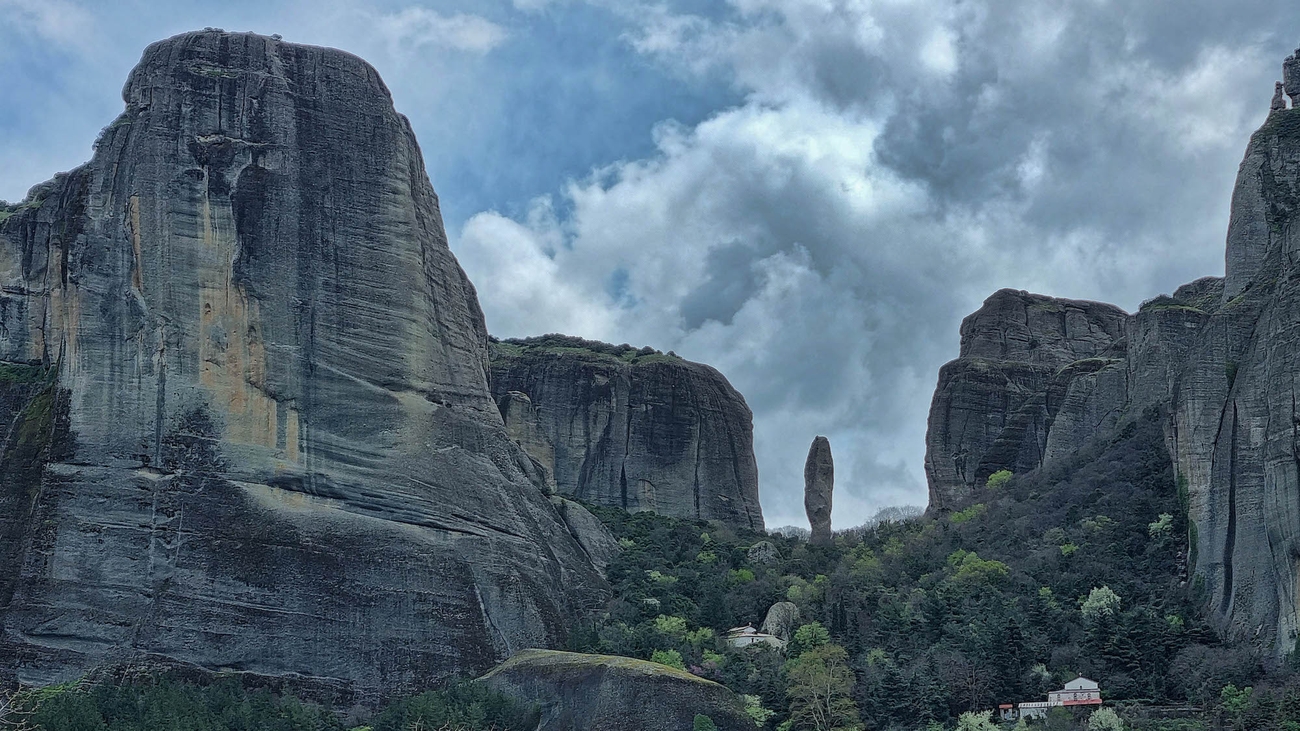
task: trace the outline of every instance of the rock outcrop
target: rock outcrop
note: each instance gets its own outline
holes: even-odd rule
[[[692,728],[696,714],[707,715],[720,731],[752,731],[755,727],[738,698],[726,687],[665,665],[622,657],[526,649],[477,680],[513,699],[541,708],[539,731],[679,731]]]
[[[621,550],[618,540],[606,526],[588,510],[580,504],[562,497],[552,495],[550,499],[574,539],[582,548],[594,566],[603,574],[608,565],[617,557]]]
[[[772,635],[784,642],[789,642],[793,637],[795,630],[799,627],[800,615],[798,606],[790,602],[777,602],[770,607],[760,628],[761,632]]]
[[[805,511],[811,527],[810,543],[814,545],[831,545],[833,538],[831,520],[834,480],[834,471],[832,455],[828,439],[823,436],[816,436],[811,445],[806,461],[804,471],[805,484],[804,497]]]
[[[50,375],[0,386],[6,441],[0,497],[0,678],[38,684],[69,679],[98,664],[151,654],[205,667],[342,681],[370,695],[424,685],[450,673],[482,671],[519,648],[558,644],[576,613],[604,601],[606,586],[540,486],[527,456],[509,439],[488,387],[487,335],[474,289],[451,254],[415,137],[373,67],[350,54],[249,34],[209,31],[184,34],[150,46],[124,86],[125,112],[103,131],[90,163],[37,188],[0,226],[0,359]]]
[[[1072,399],[1079,404],[1066,417],[1081,422],[1070,430],[1088,429],[1111,418],[1107,406],[1093,407],[1099,401],[1108,402],[1116,389],[1124,388],[1123,345],[1127,314],[1113,306],[1090,302],[1065,300],[1006,289],[991,294],[982,308],[962,321],[960,357],[942,367],[930,412],[925,465],[932,509],[944,509],[983,485],[990,474],[1006,468],[1018,473],[1038,466],[1049,449],[1048,437],[1063,400]],[[1094,395],[1099,389],[1107,397],[1099,399]]]
[[[1164,418],[1166,439],[1189,513],[1189,568],[1208,596],[1212,617],[1231,640],[1251,643],[1279,655],[1294,649],[1300,630],[1300,415],[1295,394],[1300,390],[1300,185],[1300,59],[1300,51],[1285,61],[1282,91],[1293,100],[1292,108],[1276,93],[1266,123],[1252,137],[1237,176],[1227,236],[1225,278],[1204,278],[1149,301],[1131,316],[1106,305],[1071,302],[1006,291],[997,293],[963,324],[961,357],[942,369],[930,416],[926,464],[933,512],[943,512],[978,493],[988,475],[999,469],[1029,471],[1068,454],[1092,440],[1112,438],[1117,428],[1153,409]],[[1061,311],[1061,319],[1028,316],[1031,306]]]
[[[558,494],[585,502],[636,511],[648,510],[669,516],[720,521],[733,527],[759,531],[765,527],[758,497],[757,467],[753,451],[752,415],[742,396],[714,368],[644,348],[640,350],[551,334],[537,338],[494,342],[491,349],[491,388],[510,435],[529,454]]]
[[[767,566],[775,564],[780,560],[780,554],[775,544],[769,541],[761,541],[749,547],[746,553],[746,558],[749,563],[758,566]]]

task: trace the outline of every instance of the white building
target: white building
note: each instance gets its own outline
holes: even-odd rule
[[[750,646],[759,643],[765,643],[779,649],[783,648],[786,643],[776,636],[760,632],[750,625],[729,629],[727,635],[727,640],[730,645],[738,648]]]
[[[1102,703],[1098,683],[1083,677],[1079,677],[1065,684],[1064,689],[1049,692],[1048,705],[1053,707],[1060,706],[1091,705],[1098,705]]]
[[[1046,718],[1049,706],[1048,702],[1038,702],[1023,702],[1018,704],[1019,717],[1024,718]]]
[[[1004,721],[1013,721],[1019,718],[1045,718],[1050,708],[1055,707],[1090,705],[1102,705],[1098,683],[1083,677],[1079,677],[1067,683],[1063,689],[1050,691],[1046,702],[1039,701],[1000,705],[997,713]]]

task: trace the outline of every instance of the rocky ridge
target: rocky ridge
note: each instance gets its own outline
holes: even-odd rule
[[[673,517],[716,520],[733,527],[761,531],[765,527],[758,496],[757,466],[753,451],[752,414],[742,397],[716,369],[646,348],[636,349],[557,335],[497,342],[491,344],[491,389],[511,438],[529,455],[542,479],[562,496],[590,503],[635,511],[648,510]]]
[[[1211,613],[1227,636],[1280,655],[1295,648],[1300,633],[1300,419],[1295,395],[1300,385],[1300,167],[1300,50],[1284,62],[1284,76],[1265,123],[1252,137],[1238,173],[1227,237],[1225,278],[1203,278],[1148,301],[1132,316],[1108,305],[1057,299],[1008,290],[998,291],[962,324],[961,356],[942,368],[930,413],[926,462],[931,512],[942,513],[976,497],[993,471],[1030,471],[1070,453],[1091,440],[1111,438],[1117,428],[1153,408],[1163,415],[1167,445],[1187,507],[1190,527],[1188,561],[1195,582],[1205,587]]]
[[[591,556],[606,549],[598,535],[565,523],[581,506],[554,507],[528,456],[510,439],[489,387],[487,335],[475,292],[447,246],[438,206],[410,127],[372,66],[349,54],[245,33],[205,30],[150,45],[122,90],[127,109],[100,136],[92,161],[37,188],[0,223],[0,423],[4,438],[0,509],[0,682],[48,683],[75,678],[91,666],[153,655],[206,667],[344,683],[371,695],[425,686],[447,674],[482,671],[520,648],[557,645],[574,617],[602,603],[607,591]]]

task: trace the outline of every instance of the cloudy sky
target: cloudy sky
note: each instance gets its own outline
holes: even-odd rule
[[[1276,0],[914,0],[350,0],[189,2],[181,0],[0,0],[0,198],[18,201],[29,187],[87,159],[95,136],[121,109],[120,87],[146,44],[175,33],[208,26],[282,34],[287,40],[341,47],[374,63],[417,130],[454,249],[478,288],[491,331],[502,337],[559,332],[674,351],[719,367],[744,394],[754,412],[763,504],[769,525],[803,524],[802,460],[814,434],[829,435],[837,463],[836,525],[854,525],[884,505],[925,504],[922,437],[937,368],[957,353],[959,320],[998,287],[1114,302],[1127,309],[1201,275],[1220,274],[1231,184],[1249,133],[1264,120],[1282,58],[1300,44],[1300,5]]]

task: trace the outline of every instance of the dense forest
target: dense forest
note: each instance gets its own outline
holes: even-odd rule
[[[580,623],[572,633],[570,650],[624,655],[672,665],[724,684],[742,695],[757,727],[782,731],[996,729],[982,712],[1001,703],[1036,700],[1080,674],[1099,681],[1112,715],[1060,712],[1034,727],[1182,731],[1215,728],[1300,730],[1300,686],[1287,663],[1270,662],[1249,649],[1224,646],[1200,617],[1202,588],[1187,579],[1197,557],[1187,553],[1186,498],[1171,467],[1154,413],[1052,469],[1022,476],[997,472],[977,496],[947,515],[899,518],[897,513],[836,535],[832,546],[813,546],[797,535],[742,533],[707,523],[592,506],[624,549],[607,570],[615,597],[604,614]],[[337,712],[226,681],[205,685],[163,677],[72,684],[23,694],[11,700],[10,725],[51,729],[344,729]],[[406,729],[530,729],[537,723],[528,710],[470,684],[457,684],[396,702],[366,723],[375,731]],[[796,608],[787,647],[730,647],[725,636],[729,627],[761,623],[772,606],[783,601]],[[696,728],[709,729],[711,720],[700,716]]]

